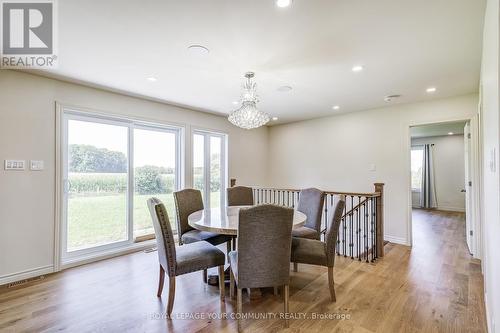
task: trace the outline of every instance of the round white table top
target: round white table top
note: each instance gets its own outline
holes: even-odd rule
[[[252,206],[232,206],[230,207],[215,208],[196,211],[188,216],[188,224],[192,227],[199,230],[228,235],[237,235],[239,215],[239,209],[251,207]],[[296,210],[295,209],[293,219],[293,224],[292,228],[297,228],[303,226],[306,221],[306,215]]]

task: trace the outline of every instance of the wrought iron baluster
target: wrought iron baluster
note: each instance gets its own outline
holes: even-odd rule
[[[375,217],[375,208],[374,201],[375,201],[372,197],[371,199],[372,206],[371,215],[371,226],[370,224],[371,238],[371,260],[369,261],[373,261],[373,257],[375,253],[373,246],[374,246],[374,242],[375,238],[374,239],[375,233],[374,235],[375,228],[374,230],[373,224]]]
[[[358,261],[361,261],[361,253],[360,234],[360,230],[361,232],[360,225],[360,210],[361,198],[362,197],[358,196],[358,201],[356,213],[357,217],[357,226],[356,230],[357,246],[357,255]]]
[[[373,261],[375,261],[378,257],[378,253],[377,226],[377,217],[378,217],[377,213],[378,205],[378,200],[381,198],[376,197],[375,199],[374,197],[375,204],[375,208],[373,213],[375,217],[373,232],[374,239],[373,244],[374,242],[373,249],[374,254]]]
[[[363,206],[364,206],[364,226],[363,235],[365,246],[365,259],[367,263],[368,261],[368,214],[369,202],[371,201],[367,201]]]
[[[324,227],[325,229],[328,228],[328,210],[327,205],[328,207],[328,194],[326,194],[324,198],[324,203],[323,201],[324,207]],[[326,240],[326,232],[324,235],[324,240]]]
[[[353,219],[354,197],[352,196],[350,196],[351,200],[351,210],[349,218],[350,218],[349,229],[349,238],[350,244],[349,242],[350,251],[350,255],[351,259],[354,259],[353,252],[354,243],[353,236]]]
[[[347,212],[347,205],[346,205],[344,210],[343,225],[343,253],[344,257],[347,257],[347,244],[346,240],[347,232],[347,215],[344,214]]]

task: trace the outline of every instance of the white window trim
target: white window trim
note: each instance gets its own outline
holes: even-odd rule
[[[142,249],[154,247],[155,241],[148,241],[140,243],[134,243],[133,234],[133,225],[131,219],[133,212],[133,194],[134,188],[133,179],[133,136],[131,132],[135,128],[175,132],[177,140],[176,144],[177,148],[176,183],[178,190],[184,186],[185,164],[184,141],[185,126],[153,120],[140,119],[64,104],[56,102],[56,189],[55,218],[54,271],[58,271],[62,269]],[[78,250],[68,256],[66,249],[66,207],[67,165],[65,165],[67,140],[67,122],[69,118],[128,127],[128,173],[129,180],[127,194],[127,218],[128,236],[126,240],[87,249]]]
[[[194,161],[194,151],[193,147],[194,139],[194,135],[203,135],[205,139],[204,140],[205,147],[204,148],[204,172],[206,173],[204,178],[205,182],[204,186],[205,190],[204,196],[205,200],[204,204],[206,208],[210,208],[210,177],[207,177],[207,171],[210,175],[210,142],[209,140],[210,136],[220,137],[221,141],[221,159],[223,163],[221,163],[221,178],[220,201],[221,207],[225,207],[227,199],[226,190],[228,186],[228,158],[227,160],[228,152],[228,134],[222,132],[199,128],[193,128],[191,135],[191,161]],[[194,178],[193,165],[191,165],[190,177],[193,188],[195,183]]]

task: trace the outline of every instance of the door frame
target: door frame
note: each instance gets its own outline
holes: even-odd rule
[[[127,225],[129,236],[133,241],[133,227],[129,220],[133,211],[133,206],[128,203],[133,203],[133,151],[133,137],[132,132],[134,128],[156,130],[177,131],[176,142],[177,155],[176,184],[180,190],[185,184],[186,155],[184,151],[185,142],[186,124],[167,122],[161,120],[131,116],[63,103],[56,101],[55,106],[56,115],[55,156],[55,176],[54,231],[53,272],[68,268],[116,256],[134,252],[153,247],[157,244],[155,239],[136,243],[128,239],[119,243],[129,243],[124,246],[111,246],[107,248],[105,244],[100,251],[91,251],[75,257],[66,257],[64,264],[62,253],[65,238],[64,231],[65,205],[63,201],[65,197],[64,188],[65,184],[63,180],[65,173],[65,143],[67,139],[67,129],[65,125],[66,113],[102,120],[104,122],[114,122],[128,125],[128,172],[129,180],[127,192]]]
[[[434,121],[412,122],[405,124],[406,138],[406,145],[407,161],[405,166],[405,170],[407,174],[407,183],[406,185],[408,193],[407,198],[407,233],[408,245],[413,246],[412,204],[411,175],[411,127],[426,125],[463,121],[470,123],[471,140],[471,151],[470,151],[472,163],[469,166],[473,185],[470,197],[473,210],[470,214],[473,220],[472,223],[474,231],[472,240],[474,249],[473,258],[482,259],[482,226],[480,206],[481,200],[480,156],[481,149],[479,115],[477,114],[469,118],[456,118]]]
[[[133,129],[130,122],[111,119],[98,116],[83,114],[64,108],[62,116],[63,135],[61,142],[62,151],[61,158],[62,182],[61,223],[60,236],[61,242],[61,261],[71,261],[76,258],[88,256],[94,253],[99,253],[116,248],[122,247],[133,242],[133,230],[130,213],[133,211],[129,208],[133,205],[133,168],[131,168],[133,161],[133,139],[131,133]],[[70,120],[123,127],[126,131],[127,135],[127,190],[125,193],[125,199],[127,210],[125,213],[125,220],[127,232],[126,238],[122,240],[93,247],[76,250],[71,253],[67,253],[67,236],[68,228],[67,219],[68,215],[67,208],[69,172],[67,163],[68,159],[68,155],[65,148],[68,146],[68,124]]]

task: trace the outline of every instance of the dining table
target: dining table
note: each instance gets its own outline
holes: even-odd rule
[[[188,216],[188,224],[192,227],[198,230],[227,235],[237,236],[239,216],[239,210],[243,208],[249,208],[253,206],[230,206],[228,207],[219,207],[201,210],[194,212]],[[299,228],[305,224],[307,218],[305,214],[294,209],[294,212],[292,228]]]
[[[226,207],[219,207],[201,210],[191,213],[188,217],[188,223],[191,227],[201,231],[205,231],[220,234],[237,236],[238,231],[239,213],[240,209],[249,208],[254,206],[230,206]],[[292,228],[298,228],[304,225],[307,219],[306,215],[300,211],[294,210]],[[259,298],[261,295],[260,289],[252,289],[250,296],[252,298]],[[218,285],[218,275],[209,276],[209,280],[214,282],[210,284]],[[226,268],[226,283],[229,283],[229,270]],[[233,251],[235,248],[233,244]]]

